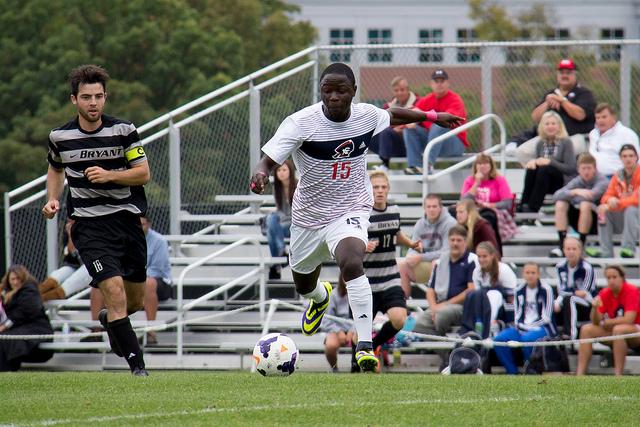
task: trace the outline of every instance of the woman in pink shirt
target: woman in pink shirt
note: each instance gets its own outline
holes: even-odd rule
[[[498,238],[498,243],[501,247],[502,242],[512,238],[516,231],[516,225],[512,214],[514,197],[505,177],[497,173],[495,162],[491,156],[482,153],[477,156],[472,168],[472,175],[466,178],[461,189],[461,199],[474,199],[480,210],[480,215],[490,223],[494,229]]]

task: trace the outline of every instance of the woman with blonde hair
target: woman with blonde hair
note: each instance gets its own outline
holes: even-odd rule
[[[573,146],[561,117],[555,111],[547,111],[542,117],[538,126],[538,133],[540,138],[536,146],[536,158],[527,162],[525,166],[526,170],[524,187],[519,212],[538,212],[544,200],[545,194],[552,194],[563,186],[572,178],[577,175],[575,158]]]
[[[0,325],[0,335],[44,335],[53,334],[53,330],[43,307],[38,288],[38,283],[24,266],[20,265],[10,267],[0,283],[2,303],[6,315]],[[19,369],[22,362],[44,362],[52,357],[52,353],[38,349],[38,344],[44,340],[28,340],[0,340],[0,371],[15,371]]]
[[[467,236],[467,248],[474,253],[475,249],[479,243],[486,241],[491,243],[501,252],[501,246],[498,245],[495,232],[488,221],[481,217],[474,201],[467,199],[459,202],[456,206],[456,218],[458,223],[466,227],[468,231]]]

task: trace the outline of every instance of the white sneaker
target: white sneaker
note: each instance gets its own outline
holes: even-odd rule
[[[549,254],[549,257],[556,258],[561,258],[564,256],[563,251],[559,248],[555,248],[551,250]]]
[[[517,145],[515,142],[510,142],[506,144],[505,149],[505,154],[508,156],[514,156],[516,152],[518,146]]]
[[[381,164],[374,166],[373,170],[382,171],[386,173],[389,173],[389,169],[386,165],[382,164]]]

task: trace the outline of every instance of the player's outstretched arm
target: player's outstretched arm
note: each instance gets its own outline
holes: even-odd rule
[[[390,125],[400,125],[426,121],[431,121],[443,127],[453,128],[460,125],[465,119],[446,112],[441,112],[429,111],[427,112],[396,107],[392,107],[387,110],[391,116]]]
[[[269,176],[274,167],[278,164],[268,156],[266,154],[258,163],[254,169],[252,175],[250,182],[250,187],[251,191],[257,194],[263,194],[269,182]]]

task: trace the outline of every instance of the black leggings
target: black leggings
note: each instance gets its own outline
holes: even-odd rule
[[[564,185],[564,177],[561,171],[550,165],[545,166],[539,166],[535,169],[526,169],[524,188],[521,202],[528,205],[531,210],[535,212],[539,211],[543,203],[546,194],[552,194]]]

